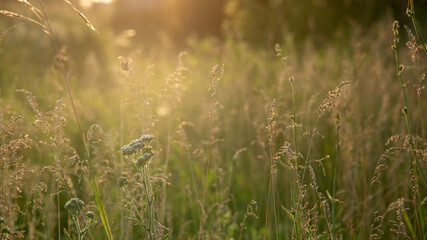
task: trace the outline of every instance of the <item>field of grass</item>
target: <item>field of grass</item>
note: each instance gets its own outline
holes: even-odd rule
[[[42,1],[18,2],[0,6],[0,239],[289,239],[427,239],[427,98],[425,93],[427,66],[427,52],[420,29],[426,22],[415,22],[404,27],[388,15],[367,29],[354,25],[349,36],[318,46],[315,41],[297,42],[288,34],[279,43],[268,46],[255,46],[227,35],[223,37],[189,38],[177,51],[172,39],[166,37],[155,45],[135,43],[133,30],[115,33],[102,18],[113,14],[109,11],[85,13],[65,0],[42,5]]]

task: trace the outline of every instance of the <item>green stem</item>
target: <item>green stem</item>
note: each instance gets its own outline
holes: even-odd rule
[[[393,48],[395,55],[396,69],[397,73],[400,83],[401,89],[403,94],[403,98],[404,104],[403,112],[405,116],[406,125],[408,134],[412,137],[412,131],[410,119],[409,114],[407,99],[405,90],[405,86],[401,75],[402,70],[399,63],[397,44],[398,40],[398,24],[396,23],[394,27],[394,43]],[[423,173],[416,155],[414,144],[411,138],[410,144],[412,157],[415,160],[417,168],[425,184],[427,184],[427,180]]]
[[[298,153],[298,149],[296,137],[297,133],[296,122],[296,116],[295,97],[293,85],[294,79],[286,63],[281,51],[277,45],[276,47],[276,51],[281,60],[282,63],[288,75],[291,89],[292,105],[292,114],[291,118],[292,122],[292,132],[295,152]],[[289,169],[289,179],[290,189],[291,207],[292,209],[296,210],[294,192],[293,176],[292,169]],[[296,171],[298,171],[298,159],[296,158],[294,163]],[[296,238],[299,239],[298,228],[299,223],[298,225],[297,223],[296,230]],[[296,211],[295,211],[294,216],[294,222],[298,221]]]
[[[397,43],[398,43],[398,30],[399,26],[396,20],[393,27],[394,35],[394,41],[393,48],[395,55],[396,69],[397,73],[400,83],[403,96],[404,105],[403,112],[405,116],[407,131],[411,138],[410,141],[411,155],[416,164],[416,166],[425,184],[427,184],[427,180],[420,166],[418,158],[415,149],[414,143],[412,138],[413,136],[410,119],[409,114],[407,99],[405,91],[405,86],[402,77],[402,72],[403,68],[401,67],[399,63]],[[418,31],[416,25],[415,18],[413,10],[413,4],[412,0],[410,0],[411,6],[411,10],[410,14],[413,20],[414,26],[418,36]],[[414,171],[415,179],[415,184],[418,185],[418,180],[417,176],[416,171]],[[416,211],[414,215],[417,223],[419,223],[419,219]],[[424,43],[420,37],[420,39],[422,42],[424,50],[426,51],[426,48],[424,47]],[[415,200],[414,203],[415,206]]]
[[[424,52],[427,53],[427,48],[418,28],[418,25],[415,18],[415,12],[413,0],[409,0],[410,8],[408,12],[408,16],[409,15],[411,19],[417,36],[420,42],[423,47]]]
[[[293,126],[292,131],[294,144],[295,152],[298,152],[297,142],[296,137],[297,133],[296,124],[296,116],[295,99],[293,85],[293,79],[288,69],[285,64],[285,67],[288,72],[290,78],[290,82],[292,99],[292,109],[293,107],[292,114],[292,124]],[[292,171],[290,168],[289,173],[290,186],[291,204],[293,208],[295,208],[294,203],[294,191],[293,182]],[[298,165],[297,158],[294,164],[295,164],[296,169],[298,169]],[[297,240],[298,238],[298,232],[297,234]]]
[[[154,194],[150,178],[150,174],[149,163],[147,163],[146,167],[147,177],[146,181],[147,181],[149,189],[150,196],[149,197],[149,205],[150,215],[149,219],[150,221],[151,235],[152,239],[155,239],[154,235],[156,231],[155,229],[154,220],[154,209],[153,204],[154,198]]]
[[[141,223],[144,229],[147,230],[148,228],[143,224],[144,222],[143,218],[132,198],[129,193],[125,187],[123,187],[123,189],[129,202],[134,210],[134,213],[138,219]]]
[[[333,184],[332,189],[332,229],[333,235],[335,238],[335,201],[336,185],[338,170],[338,163],[340,151],[340,137],[339,133],[340,127],[340,116],[338,112],[336,116],[337,122],[336,120],[337,125],[336,129],[337,133],[336,138],[336,154],[334,166]]]
[[[81,240],[82,240],[81,231],[81,229],[79,223],[77,214],[73,214],[72,217],[73,221],[76,226],[78,235],[78,239]]]
[[[148,169],[148,165],[150,163],[147,163],[147,165],[142,168],[138,168],[140,169],[140,173],[143,179],[143,183],[147,205],[146,213],[148,221],[148,230],[150,240],[151,240],[155,239],[153,235],[154,220],[153,217],[154,216],[153,211],[152,200],[153,202],[152,194],[152,190],[149,178],[150,178]]]
[[[318,122],[320,118],[321,115],[319,114],[316,119],[315,123],[314,124],[313,132],[311,134],[308,146],[307,153],[306,158],[305,156],[303,171],[301,178],[300,177],[301,184],[303,184],[305,177],[306,170],[308,166],[308,163],[312,146],[314,137],[314,132],[317,128]],[[295,209],[296,214],[298,214],[298,211],[301,210],[301,203],[303,199],[302,198],[302,194],[299,192],[297,200],[297,206],[296,204],[297,209]],[[296,233],[298,236],[298,228],[297,223],[298,222],[294,221],[292,234],[292,238],[293,238],[293,234],[296,229]],[[298,171],[298,168],[295,170]]]

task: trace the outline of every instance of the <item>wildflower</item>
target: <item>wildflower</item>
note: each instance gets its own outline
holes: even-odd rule
[[[72,199],[68,201],[65,205],[65,209],[67,209],[70,213],[74,215],[78,213],[83,207],[84,206],[84,202],[78,198],[72,198]]]
[[[141,138],[133,140],[129,144],[125,145],[121,148],[122,155],[126,156],[131,155],[137,152],[138,152],[138,150],[145,148],[149,142],[153,139],[152,135],[145,135],[141,137]]]
[[[145,166],[148,161],[146,161],[146,159],[142,156],[143,157],[139,157],[135,162],[135,164],[137,167],[141,167],[140,168]]]
[[[144,167],[148,162],[154,155],[151,151],[150,152],[146,152],[140,157],[136,160],[135,165],[138,167]]]
[[[145,148],[149,148],[151,149],[148,145],[152,140],[155,137],[152,135],[143,135],[141,138],[133,140],[128,144],[123,146],[121,149],[121,154],[124,156],[128,156],[132,155],[136,153],[140,150]]]
[[[143,158],[147,161],[151,159],[154,155],[152,152],[147,152],[141,157]]]
[[[94,216],[94,213],[91,211],[87,211],[89,212],[86,212],[85,216],[90,220],[93,220]]]
[[[144,135],[139,139],[147,143],[149,143],[153,140],[154,136],[152,135]]]
[[[124,187],[128,185],[128,181],[126,177],[119,177],[118,182],[117,180],[119,187]]]
[[[121,153],[124,157],[125,156],[131,155],[137,152],[137,149],[134,148],[128,145],[124,145],[121,149]]]
[[[146,152],[152,152],[150,153],[154,152],[152,150],[152,146],[147,146],[145,147],[143,152],[145,153]]]

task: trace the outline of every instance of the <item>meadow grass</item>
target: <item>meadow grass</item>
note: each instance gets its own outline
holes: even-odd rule
[[[426,215],[427,193],[426,169],[427,153],[425,78],[426,60],[425,47],[411,0],[408,14],[414,25],[402,28],[388,16],[367,30],[354,26],[354,32],[345,44],[329,44],[320,50],[309,40],[298,47],[289,36],[277,45],[265,48],[255,47],[232,38],[189,39],[181,53],[165,43],[149,47],[132,45],[132,32],[115,34],[94,14],[94,22],[69,1],[45,4],[24,2],[9,4],[1,12],[0,29],[6,30],[0,38],[0,132],[0,239],[356,239],[427,239]],[[70,10],[58,16],[54,10],[65,6]]]

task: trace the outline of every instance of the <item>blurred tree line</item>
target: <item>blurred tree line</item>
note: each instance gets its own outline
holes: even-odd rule
[[[84,27],[81,20],[71,8],[61,0],[43,0],[58,42],[69,57],[68,65],[73,69],[78,79],[88,73],[94,72],[94,68],[88,68],[88,62],[98,62],[102,69],[97,77],[91,77],[107,86],[112,79],[109,66],[115,63],[116,55],[125,55],[135,50],[137,45],[151,49],[161,48],[169,50],[174,49],[181,51],[189,36],[203,37],[210,36],[225,39],[231,38],[256,46],[272,48],[275,43],[283,42],[285,38],[291,38],[296,48],[307,40],[312,41],[316,47],[332,41],[345,44],[357,26],[359,30],[368,32],[369,27],[385,17],[399,20],[402,25],[411,25],[410,19],[405,13],[409,0],[231,0],[115,0],[110,4],[96,4],[91,8],[85,8],[79,4],[81,0],[71,0],[93,23],[102,34],[97,34]],[[0,79],[25,78],[27,73],[31,72],[36,76],[43,76],[46,63],[50,63],[55,52],[49,39],[34,26],[6,16],[0,16]],[[417,19],[421,27],[421,32],[427,39],[427,0],[414,0]],[[11,0],[0,0],[0,9],[6,10],[32,17],[32,12],[19,1]],[[116,45],[116,39],[125,39],[127,47],[120,48],[118,52],[109,47],[113,40]],[[122,33],[129,29],[136,29],[136,38],[128,42],[127,35]],[[3,90],[9,85],[7,81],[1,81],[0,86]],[[40,1],[30,0],[35,6],[40,7]],[[15,49],[12,53],[3,49]],[[110,34],[111,27],[116,34]],[[23,64],[15,64],[11,66],[10,62]],[[36,47],[40,52],[33,51]],[[22,71],[23,66],[27,71]]]
[[[116,30],[130,28],[136,29],[140,37],[153,40],[164,34],[169,35],[175,42],[180,42],[190,35],[203,36],[216,36],[220,37],[229,36],[257,45],[270,45],[282,40],[284,35],[289,35],[298,43],[309,38],[317,43],[327,42],[337,33],[347,35],[356,25],[363,29],[367,29],[376,22],[387,14],[398,20],[403,24],[409,24],[410,20],[405,13],[408,2],[401,0],[378,0],[374,1],[364,0],[232,0],[160,0],[152,1],[130,0],[117,0],[113,25]],[[415,0],[417,18],[420,23],[427,22],[427,0]],[[425,30],[425,24],[421,24]]]

